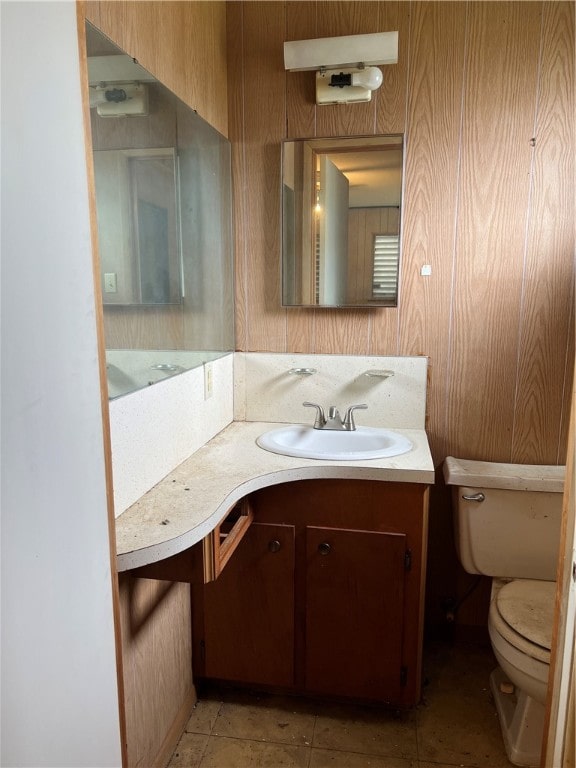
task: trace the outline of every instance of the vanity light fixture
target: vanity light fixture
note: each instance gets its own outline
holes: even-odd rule
[[[97,113],[101,117],[148,116],[148,93],[146,85],[138,82],[103,82],[90,87],[90,108],[96,107]]]
[[[291,71],[316,70],[316,104],[346,103],[370,101],[373,90],[379,88],[383,80],[382,72],[376,65],[384,65],[398,63],[398,31],[377,33],[284,42],[284,53],[285,69]]]
[[[106,117],[143,116],[148,115],[148,92],[146,83],[155,82],[155,78],[142,67],[132,58],[126,54],[118,55],[88,56],[88,75],[90,90],[90,107],[96,109],[99,116]]]

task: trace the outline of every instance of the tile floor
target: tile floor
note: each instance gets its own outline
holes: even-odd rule
[[[425,653],[424,668],[425,684],[423,701],[415,710],[398,715],[377,707],[347,705],[234,690],[205,693],[196,706],[169,764],[169,768],[451,768],[455,766],[482,768],[509,768],[501,737],[497,718],[488,687],[488,677],[495,665],[489,646],[434,644]]]

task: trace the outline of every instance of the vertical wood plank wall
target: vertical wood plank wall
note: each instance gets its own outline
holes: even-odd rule
[[[120,601],[128,766],[153,766],[166,764],[186,722],[195,699],[191,661],[191,642],[190,591],[188,585],[137,579],[120,574]],[[153,2],[138,0],[138,2],[90,2],[78,6],[78,10],[116,44],[125,50],[225,136],[228,132],[226,70],[226,8],[224,2]],[[149,322],[145,330],[148,339],[153,328]]]
[[[237,349],[251,351],[287,351],[430,356],[430,378],[427,428],[437,465],[448,455],[523,463],[556,463],[564,461],[572,358],[574,165],[573,88],[574,4],[566,2],[367,2],[228,2],[229,126],[234,155],[237,274]],[[397,132],[406,133],[406,157],[400,302],[397,309],[363,310],[285,310],[280,307],[280,148],[283,138]],[[384,84],[370,103],[315,107],[313,73],[284,73],[282,43],[286,40],[393,30],[399,30],[399,63],[384,69]],[[420,276],[422,264],[432,264],[432,276]]]
[[[134,578],[129,574],[120,574],[119,582],[124,676],[126,727],[127,766],[161,766],[166,765],[184,728],[196,699],[196,695],[192,677],[191,610],[188,585],[175,583]]]
[[[238,350],[362,354],[425,355],[429,357],[427,429],[436,466],[448,455],[505,462],[556,464],[565,462],[574,349],[574,4],[569,2],[350,2],[305,0],[285,3],[231,2],[227,4],[228,46],[229,136],[232,142],[236,238],[236,341]],[[399,305],[395,309],[361,310],[281,309],[280,304],[280,145],[285,138],[401,132],[405,135],[405,185],[402,216],[402,256]],[[313,72],[285,73],[283,65],[283,41],[394,30],[400,32],[398,65],[384,67],[384,83],[369,103],[316,107]],[[439,473],[431,498],[426,618],[432,627],[444,627],[443,598],[461,598],[474,582],[458,565],[453,543],[450,497]],[[489,590],[485,582],[458,608],[458,630],[485,625]],[[430,278],[419,274],[424,263],[432,266]]]
[[[198,2],[180,2],[173,0],[87,0],[86,18],[121,48],[128,53],[223,135],[228,136],[227,78],[226,61],[226,3],[222,0],[213,0]]]

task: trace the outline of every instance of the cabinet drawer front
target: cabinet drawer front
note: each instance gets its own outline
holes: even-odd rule
[[[306,531],[306,652],[305,667],[306,689],[314,692],[394,701],[400,700],[403,681],[402,658],[406,535],[394,533],[309,527]]]
[[[218,578],[227,564],[248,530],[253,520],[253,514],[248,497],[245,498],[231,509],[227,516],[206,539],[211,550],[210,554],[205,551],[205,580],[210,581],[214,578]]]

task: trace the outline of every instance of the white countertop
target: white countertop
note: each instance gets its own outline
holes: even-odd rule
[[[224,518],[231,507],[247,494],[267,486],[297,480],[324,478],[358,479],[429,484],[434,483],[434,469],[425,430],[393,430],[407,436],[413,443],[413,449],[405,454],[385,459],[354,461],[324,461],[289,457],[272,453],[257,447],[256,440],[262,433],[285,424],[262,422],[233,422],[220,433],[178,466],[139,500],[116,519],[117,565],[119,571],[125,571],[161,560],[185,550],[205,537]]]

